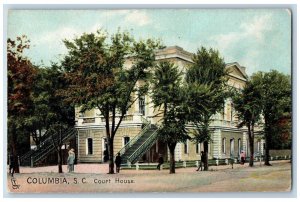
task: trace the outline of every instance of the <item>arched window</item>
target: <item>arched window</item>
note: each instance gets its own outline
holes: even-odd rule
[[[239,137],[238,142],[238,155],[240,155],[242,149],[241,146],[241,139]]]
[[[234,138],[230,139],[230,154],[231,156],[234,155]]]
[[[226,152],[226,140],[225,136],[222,140],[222,153],[225,154]]]

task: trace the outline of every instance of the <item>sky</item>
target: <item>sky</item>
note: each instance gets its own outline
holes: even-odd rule
[[[7,37],[14,39],[18,36],[25,35],[31,40],[31,46],[29,50],[25,52],[26,56],[32,60],[34,64],[48,66],[53,62],[59,62],[67,51],[62,41],[63,39],[67,39],[71,40],[85,32],[86,33],[96,32],[97,29],[104,29],[110,34],[115,33],[119,28],[124,31],[128,31],[137,39],[145,39],[150,38],[161,39],[165,46],[179,46],[190,52],[194,53],[202,46],[219,50],[226,63],[237,62],[242,66],[246,66],[246,71],[248,75],[258,71],[269,71],[273,69],[277,70],[286,74],[291,74],[291,12],[286,9],[141,9],[137,10],[9,10],[8,15]]]

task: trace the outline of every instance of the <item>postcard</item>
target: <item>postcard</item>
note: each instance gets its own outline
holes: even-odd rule
[[[7,124],[7,189],[10,194],[27,193],[158,193],[253,192],[290,192],[292,188],[292,97],[291,82],[292,60],[292,11],[286,8],[212,9],[122,9],[61,10],[33,10],[9,9],[7,19]]]

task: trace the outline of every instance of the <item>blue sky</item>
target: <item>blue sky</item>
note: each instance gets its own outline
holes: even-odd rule
[[[8,14],[8,31],[7,36],[13,39],[25,33],[31,41],[31,48],[25,54],[36,64],[50,65],[51,61],[58,62],[66,52],[66,50],[62,42],[63,39],[71,39],[76,36],[80,36],[83,32],[94,32],[101,27],[109,32],[107,33],[114,33],[119,27],[123,30],[127,30],[137,39],[154,38],[161,39],[166,46],[178,45],[191,52],[195,52],[200,46],[211,47],[219,50],[226,63],[237,62],[241,65],[246,67],[246,71],[250,76],[253,72],[260,71],[267,71],[274,69],[290,75],[291,67],[291,14],[289,10],[283,9],[182,9],[148,9],[144,10],[27,10],[10,10]]]

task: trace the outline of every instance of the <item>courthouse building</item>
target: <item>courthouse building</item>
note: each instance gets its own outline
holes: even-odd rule
[[[156,112],[152,105],[150,96],[147,95],[137,100],[128,111],[121,124],[114,139],[114,156],[119,151],[123,157],[123,163],[148,162],[157,162],[158,154],[162,154],[165,160],[169,159],[167,145],[157,140],[157,127],[159,118],[153,118]],[[209,158],[214,159],[223,159],[228,158],[232,155],[238,158],[241,150],[244,150],[249,157],[249,142],[246,128],[237,128],[237,118],[233,106],[231,98],[226,100],[223,113],[215,114],[211,123],[212,135],[212,140],[209,145]],[[77,152],[78,162],[87,162],[100,163],[106,160],[107,147],[105,127],[105,121],[98,108],[80,113],[80,108],[76,108],[76,128],[78,132],[77,139]],[[156,61],[162,61],[166,60],[173,63],[184,72],[192,63],[192,53],[188,52],[177,46],[171,46],[156,52]],[[188,139],[186,142],[177,144],[175,151],[175,160],[180,161],[199,160],[200,153],[203,149],[203,145],[192,142]],[[226,67],[229,71],[228,85],[240,90],[244,87],[247,77],[245,71],[245,67],[241,66],[236,62],[232,63],[228,63]],[[256,139],[254,149],[255,153],[263,153],[263,140]],[[129,65],[131,61],[126,61],[124,65]],[[189,125],[189,131],[193,130],[193,126]]]

